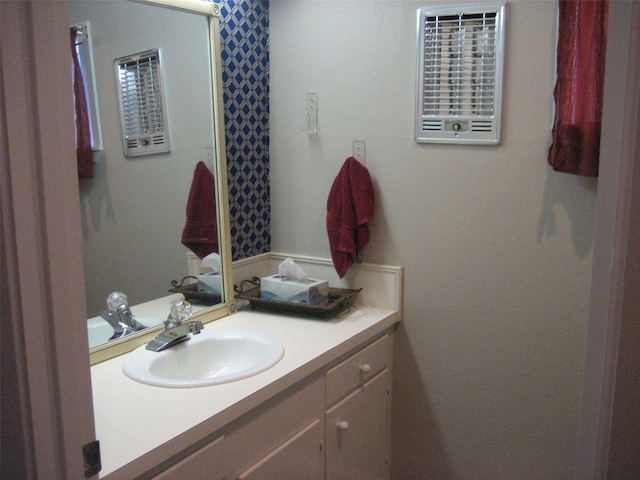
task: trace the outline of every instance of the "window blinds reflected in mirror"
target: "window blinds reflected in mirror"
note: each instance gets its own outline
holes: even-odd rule
[[[119,101],[124,150],[126,156],[138,156],[166,152],[170,152],[170,145],[167,124],[161,56],[161,49],[154,49],[114,60],[119,88]]]

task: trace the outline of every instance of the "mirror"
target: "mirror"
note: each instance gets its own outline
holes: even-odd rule
[[[85,0],[69,0],[70,26],[88,22],[90,35],[87,61],[93,68],[95,88],[102,136],[102,148],[94,150],[94,178],[80,180],[80,190],[87,302],[89,322],[105,324],[100,315],[111,291],[124,292],[134,314],[145,327],[152,327],[166,318],[172,300],[182,294],[169,292],[174,282],[198,270],[200,260],[181,241],[187,219],[186,210],[197,164],[202,161],[214,178],[217,226],[222,290],[220,294],[192,299],[195,314],[203,322],[228,314],[233,302],[231,287],[227,187],[220,72],[218,5],[194,0],[118,1],[100,2]],[[136,156],[125,156],[123,144],[115,60],[153,49],[160,49],[164,84],[170,152]],[[91,348],[92,361],[119,354],[147,341],[161,327],[156,327]]]

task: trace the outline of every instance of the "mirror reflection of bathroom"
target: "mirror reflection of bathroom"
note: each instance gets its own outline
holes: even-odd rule
[[[214,163],[211,61],[208,20],[207,16],[135,2],[102,2],[75,0],[69,2],[70,26],[85,26],[77,42],[88,42],[77,48],[85,73],[85,89],[91,94],[86,98],[89,111],[100,112],[93,115],[92,171],[79,181],[88,316],[104,328],[104,313],[109,295],[115,292],[123,293],[134,314],[138,305],[168,295],[190,271],[188,256],[193,267],[201,257],[217,252],[217,237],[215,193],[198,207],[199,221],[205,217],[216,237],[205,248],[182,244],[188,232],[187,205],[197,174],[206,185],[214,185]],[[149,73],[147,78],[130,74],[137,86],[158,76],[164,81],[165,119],[162,125],[170,143],[170,151],[126,156],[124,146],[132,139],[131,133],[123,140],[119,84],[114,61],[157,49],[161,52],[161,71]],[[139,95],[125,107],[134,119],[143,113],[139,104],[152,96],[151,91],[146,98]],[[201,302],[193,301],[195,312],[221,300],[210,294]],[[158,324],[168,311],[138,319],[145,326]],[[109,327],[89,342],[93,346],[111,338]],[[131,114],[132,104],[138,101],[137,109]]]

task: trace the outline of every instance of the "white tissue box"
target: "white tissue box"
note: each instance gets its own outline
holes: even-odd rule
[[[219,273],[209,273],[203,274],[197,276],[198,291],[203,292],[215,293],[220,294],[221,292],[221,277]]]
[[[328,300],[328,282],[323,280],[314,279],[310,278],[305,282],[282,279],[279,274],[267,277],[260,278],[260,294],[261,298],[267,298],[289,302],[316,305],[320,304]]]

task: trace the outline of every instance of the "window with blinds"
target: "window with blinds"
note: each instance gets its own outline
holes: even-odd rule
[[[488,144],[499,144],[500,133],[504,52],[504,28],[506,3],[495,4],[469,4],[453,6],[425,7],[418,10],[418,66],[415,138],[417,142]]]
[[[119,101],[125,156],[135,156],[167,152],[171,151],[168,132],[160,49],[155,49],[114,60],[119,88]]]

